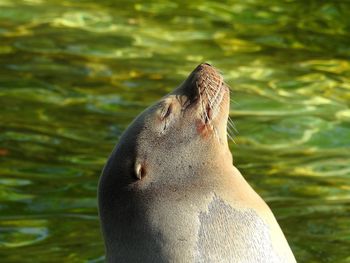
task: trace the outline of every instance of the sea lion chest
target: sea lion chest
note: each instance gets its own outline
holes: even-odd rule
[[[246,207],[238,198],[235,202],[225,200],[219,189],[214,190],[213,188],[196,186],[185,189],[174,188],[170,191],[164,191],[156,197],[150,199],[150,203],[146,211],[147,220],[149,227],[153,232],[158,233],[162,244],[162,255],[172,262],[244,262],[248,263],[255,262],[283,262],[278,253],[274,250],[270,236],[270,231],[269,227],[253,208]]]

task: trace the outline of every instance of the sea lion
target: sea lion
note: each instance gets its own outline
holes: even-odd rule
[[[276,220],[268,206],[248,184],[237,169],[232,164],[232,156],[228,146],[226,130],[229,111],[229,89],[216,69],[207,63],[199,65],[179,87],[143,112],[133,121],[123,134],[104,168],[99,184],[99,211],[106,250],[106,258],[108,262],[243,262],[247,263],[260,262],[272,263],[283,262],[296,262],[293,254]]]

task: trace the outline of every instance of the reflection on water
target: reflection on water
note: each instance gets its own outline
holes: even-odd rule
[[[231,115],[239,132],[231,146],[234,162],[257,191],[268,201],[285,232],[299,262],[350,262],[350,180],[350,4],[345,1],[277,1],[273,0],[227,1],[220,3],[213,1],[162,1],[147,3],[132,1],[84,1],[0,0],[0,102],[1,108],[0,161],[0,254],[3,262],[102,262],[104,252],[96,209],[96,187],[100,172],[108,155],[124,128],[141,110],[177,86],[198,63],[207,61],[219,68],[233,89]]]

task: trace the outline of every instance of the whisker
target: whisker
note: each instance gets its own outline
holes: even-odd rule
[[[202,110],[203,122],[206,123],[206,120],[209,120],[209,118],[205,109],[203,105],[204,103],[203,98],[202,100],[201,92],[199,92],[201,106]],[[196,83],[198,90],[199,88],[197,82]]]
[[[237,105],[239,105],[239,103],[230,97],[230,101]]]
[[[210,100],[209,99],[210,104],[210,108],[213,112],[214,115],[217,111],[217,108],[221,106],[219,102],[220,97],[220,93],[218,93],[213,96],[211,96],[210,92],[212,91],[206,89],[205,91],[208,97],[210,97],[210,96],[214,99]]]
[[[228,117],[228,123],[231,128],[237,133],[239,133],[233,121],[230,117],[229,115]]]
[[[227,134],[227,135],[231,141],[233,141],[236,145],[236,143],[233,137],[228,133]]]
[[[221,141],[218,130],[211,121],[214,115],[208,116],[209,109],[213,114],[217,114],[225,109],[221,102],[227,91],[229,94],[232,90],[224,81],[222,76],[220,75],[207,74],[206,72],[203,72],[200,77],[201,82],[195,82],[198,90],[200,102],[201,117],[206,125],[213,130],[213,136],[217,138]],[[227,137],[236,144],[234,137],[236,132],[237,134],[238,132],[230,116],[228,116],[227,123]],[[230,102],[237,104],[230,96]],[[226,89],[223,91],[224,87]]]
[[[209,90],[208,89],[204,89],[205,94],[206,93],[208,101],[209,101],[209,103],[210,109],[212,107],[214,102],[215,102],[215,97],[213,102],[213,98],[212,94],[209,94]]]

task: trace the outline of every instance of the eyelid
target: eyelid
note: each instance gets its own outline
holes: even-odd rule
[[[169,104],[167,108],[166,107],[166,112],[165,109],[162,113],[161,120],[162,118],[162,120],[166,118],[171,114],[172,108],[172,104]]]

